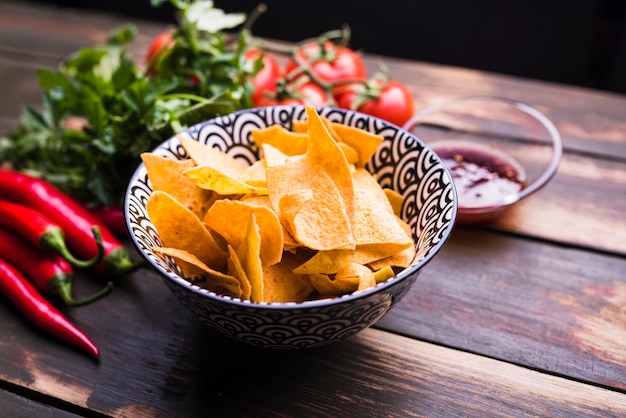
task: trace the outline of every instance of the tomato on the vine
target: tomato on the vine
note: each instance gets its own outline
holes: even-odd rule
[[[259,106],[258,103],[262,100],[264,95],[269,94],[273,94],[276,92],[278,80],[282,77],[282,69],[275,59],[266,54],[263,54],[262,59],[263,66],[251,80],[253,88],[253,93],[251,97],[252,102],[255,106]],[[262,52],[258,49],[251,49],[245,52],[245,59],[251,62],[258,60],[261,56]]]
[[[150,67],[154,64],[153,61],[158,54],[168,49],[174,45],[173,32],[169,30],[160,33],[153,38],[147,50],[146,55],[146,64]]]
[[[345,46],[337,45],[330,41],[324,42],[310,42],[298,49],[296,53],[299,60],[303,61],[310,66],[311,71],[322,81],[336,85],[340,82],[345,82],[357,80],[365,80],[367,76],[365,65],[360,55],[351,49]],[[291,58],[287,63],[285,67],[285,76],[290,77],[297,78],[300,64],[295,58]]]
[[[357,83],[343,87],[335,96],[335,100],[340,108],[354,110],[380,118],[399,126],[403,126],[414,114],[414,103],[412,95],[405,85],[395,80],[384,80],[379,78],[375,78],[366,84],[361,84]]]
[[[319,85],[311,81],[302,82],[298,79],[295,83],[285,85],[284,80],[279,80],[277,89],[275,93],[263,94],[255,104],[256,107],[280,105],[296,105],[311,104],[318,107],[327,105],[328,101],[328,97],[326,91]]]

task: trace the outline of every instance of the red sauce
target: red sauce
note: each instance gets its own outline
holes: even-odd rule
[[[500,151],[484,146],[458,141],[460,142],[443,142],[439,144],[432,143],[433,150],[439,155],[451,172],[458,196],[459,211],[465,208],[482,208],[495,207],[506,203],[506,198],[515,195],[524,188],[526,177],[525,171],[514,159]]]

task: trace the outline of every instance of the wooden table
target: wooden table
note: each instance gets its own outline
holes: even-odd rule
[[[462,69],[366,55],[369,67],[383,59],[398,80],[409,84],[419,108],[468,94],[495,94],[516,99],[538,108],[553,120],[564,139],[565,153],[557,176],[537,196],[490,224],[472,227],[457,225],[442,252],[427,266],[409,294],[375,326],[343,342],[305,351],[266,351],[233,343],[213,333],[176,300],[154,272],[141,271],[120,282],[111,296],[90,306],[66,310],[66,314],[92,337],[103,352],[99,363],[37,331],[4,297],[0,298],[0,415],[24,417],[115,416],[126,417],[249,416],[625,416],[626,407],[626,96]],[[5,132],[16,125],[23,104],[39,105],[41,98],[34,71],[40,66],[53,66],[80,47],[103,41],[107,32],[127,20],[117,17],[4,2],[0,3],[0,128]],[[139,54],[163,25],[136,21],[140,31],[136,47]],[[97,284],[83,275],[77,278],[78,290],[88,292]]]

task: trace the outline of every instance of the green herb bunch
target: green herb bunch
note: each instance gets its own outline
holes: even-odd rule
[[[106,43],[81,49],[62,62],[57,70],[39,68],[37,75],[44,99],[40,110],[25,106],[18,126],[0,139],[0,161],[18,170],[46,179],[62,190],[91,206],[120,205],[129,178],[140,160],[140,154],[151,149],[184,128],[212,117],[250,107],[252,88],[248,80],[260,68],[245,61],[246,31],[242,31],[228,43],[224,30],[237,27],[245,21],[245,14],[227,14],[213,7],[213,1],[170,0],[177,10],[178,24],[173,31],[171,44],[163,50],[143,70],[129,54],[127,48],[134,40],[137,30],[132,24],[111,31]],[[158,6],[166,0],[152,0],[153,5]],[[70,120],[81,121],[77,127]]]

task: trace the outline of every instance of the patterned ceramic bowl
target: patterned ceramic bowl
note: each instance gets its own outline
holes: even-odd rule
[[[456,196],[450,174],[436,154],[411,133],[382,120],[358,113],[331,108],[319,108],[319,113],[333,121],[362,128],[386,137],[366,168],[376,175],[381,185],[392,188],[404,197],[401,217],[412,227],[418,251],[412,265],[387,281],[365,291],[340,297],[294,303],[255,303],[222,296],[192,284],[183,277],[175,263],[164,261],[151,248],[162,245],[158,234],[146,213],[146,205],[151,189],[145,166],[140,164],[129,182],[124,204],[126,222],[133,244],[179,300],[205,323],[227,336],[256,346],[278,348],[306,348],[330,343],[350,336],[374,324],[401,300],[414,283],[423,267],[438,253],[451,233],[457,212]],[[258,159],[258,150],[250,141],[250,130],[280,124],[290,129],[292,119],[306,119],[305,108],[285,106],[249,109],[210,120],[189,128],[185,133],[192,138],[215,147],[249,163]],[[174,136],[156,148],[154,153],[179,159],[188,157]]]

